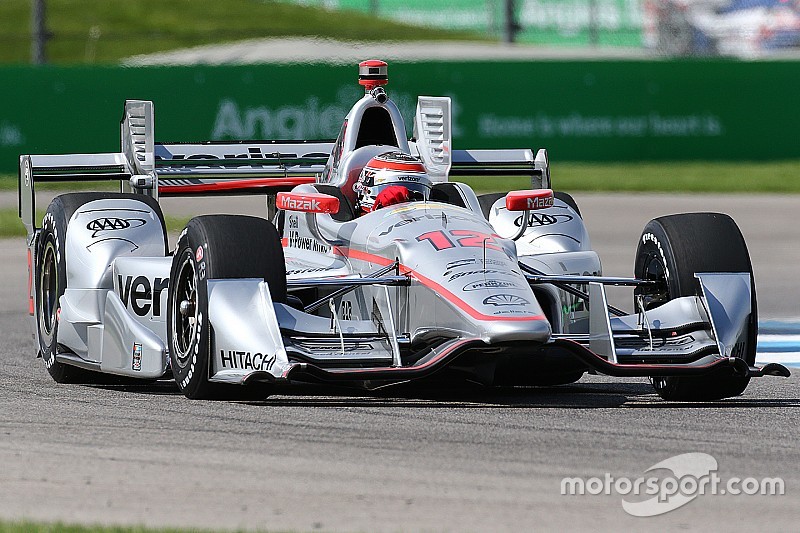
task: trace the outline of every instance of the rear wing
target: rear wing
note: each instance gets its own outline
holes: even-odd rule
[[[155,197],[168,196],[208,195],[218,193],[255,193],[273,195],[302,183],[313,183],[322,171],[334,144],[322,141],[252,141],[188,143],[158,143],[154,141],[154,121],[153,104],[149,101],[127,100],[121,122],[121,153],[51,155],[21,155],[19,162],[19,214],[30,238],[35,233],[35,184],[46,182],[120,180],[120,191],[136,192]]]
[[[317,175],[321,173],[334,146],[333,142],[279,141],[263,141],[253,142],[243,141],[235,143],[208,142],[204,143],[156,143],[155,148],[155,171],[158,181],[158,193],[163,196],[206,194],[216,192],[241,193],[250,192],[273,195],[304,183],[314,183]]]
[[[546,149],[541,149],[534,155],[531,149],[501,149],[497,150],[453,150],[450,177],[461,177],[478,176],[490,178],[497,177],[528,177],[531,181],[531,188],[535,189],[546,188],[551,188],[549,161]]]
[[[135,192],[153,197],[253,193],[274,197],[279,192],[287,191],[300,184],[313,183],[323,171],[334,146],[334,141],[247,141],[184,143],[158,143],[154,141],[154,121],[153,102],[128,99],[120,124],[121,153],[49,155],[21,155],[19,161],[19,213],[30,240],[36,232],[35,185],[44,182],[118,180],[122,192]],[[540,150],[534,158],[532,150],[451,150],[450,98],[420,97],[415,125],[416,141],[412,145],[430,168],[434,181],[447,181],[450,176],[484,176],[488,178],[503,176],[523,176],[531,178],[531,188],[550,188],[549,165],[546,150]]]

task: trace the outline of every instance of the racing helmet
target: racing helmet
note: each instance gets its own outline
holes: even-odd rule
[[[361,171],[358,180],[354,186],[357,197],[356,208],[368,213],[375,209],[376,200],[381,192],[390,186],[401,186],[408,190],[409,201],[429,200],[432,182],[426,173],[425,167],[420,159],[409,154],[397,151],[392,151],[381,154],[372,158]]]

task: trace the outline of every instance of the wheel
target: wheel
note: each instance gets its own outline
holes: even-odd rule
[[[492,207],[497,200],[505,196],[506,193],[501,192],[499,193],[493,193],[483,194],[478,196],[479,204],[484,215],[487,221],[489,220],[490,212]]]
[[[554,194],[554,198],[562,201],[572,208],[579,217],[582,218],[580,210],[578,207],[577,203],[571,195],[565,192],[560,191],[556,191]]]
[[[282,247],[276,228],[268,221],[257,217],[226,215],[209,215],[192,218],[179,238],[172,262],[167,310],[167,337],[171,366],[175,380],[181,390],[188,398],[199,399],[252,396],[249,388],[210,383],[212,334],[208,318],[208,279],[261,278],[267,281],[274,302],[286,302],[286,274]]]
[[[65,251],[66,216],[57,197],[47,210],[37,245],[36,280],[37,318],[36,322],[38,331],[39,350],[49,374],[57,383],[68,383],[77,379],[81,380],[86,377],[84,370],[61,363],[55,360],[58,346],[56,341],[60,306],[58,301],[66,289],[66,268]]]
[[[637,278],[663,281],[662,290],[635,290],[635,296],[642,295],[646,310],[656,307],[674,298],[699,294],[699,284],[694,276],[695,272],[746,272],[750,274],[752,290],[752,310],[748,327],[747,349],[743,357],[749,365],[755,364],[757,327],[756,291],[749,254],[743,237],[737,225],[728,215],[716,213],[689,213],[662,217],[650,221],[645,227],[637,249],[634,272]],[[742,394],[750,378],[719,372],[704,376],[660,377],[651,379],[658,394],[666,400],[679,400],[696,401],[713,400]]]
[[[91,383],[100,383],[105,379],[102,375],[58,362],[55,358],[58,348],[57,335],[60,306],[59,300],[67,287],[66,238],[67,226],[74,213],[86,203],[101,199],[118,198],[142,201],[155,208],[160,217],[161,211],[156,202],[148,197],[132,194],[91,192],[93,193],[71,193],[58,196],[52,200],[46,212],[36,245],[34,273],[37,310],[36,322],[39,342],[39,352],[51,377],[58,383],[80,382]]]

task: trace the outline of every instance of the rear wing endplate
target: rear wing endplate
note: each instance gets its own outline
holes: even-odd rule
[[[451,121],[451,99],[447,97],[435,97],[419,96],[414,123],[414,137],[419,155],[425,166],[427,173],[433,182],[442,182],[447,181],[452,162],[451,145],[452,134]]]
[[[142,101],[130,100],[125,103],[123,116],[121,123],[121,149],[126,158],[129,168],[139,175],[147,175],[152,173],[154,169],[154,114],[152,101]]]

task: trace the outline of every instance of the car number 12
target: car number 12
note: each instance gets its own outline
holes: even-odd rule
[[[432,245],[435,250],[439,251],[456,247],[473,247],[486,248],[499,251],[501,250],[495,238],[497,236],[468,230],[450,230],[446,232],[442,230],[438,230],[425,233],[416,237],[417,242],[427,241]]]

